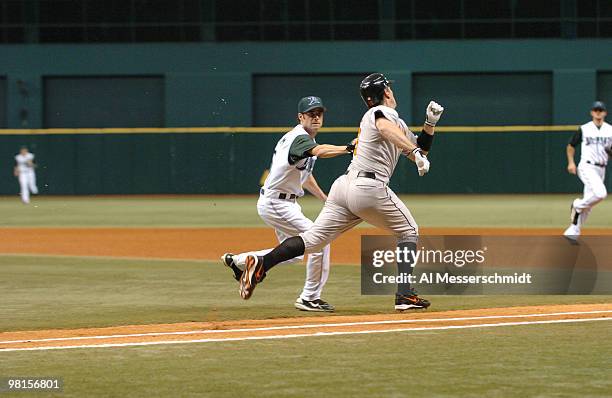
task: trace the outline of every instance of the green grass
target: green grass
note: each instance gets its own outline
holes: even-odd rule
[[[147,397],[238,397],[332,397],[609,397],[611,389],[609,340],[612,336],[609,321],[577,324],[515,326],[485,329],[408,332],[363,335],[312,337],[283,340],[253,341],[138,347],[35,352],[13,352],[2,354],[2,372],[8,375],[43,375],[64,377],[64,392],[57,397],[91,397],[114,396]]]
[[[256,211],[256,196],[231,197],[210,197],[186,196],[173,198],[149,197],[130,197],[120,198],[91,196],[87,197],[35,197],[29,206],[22,205],[16,197],[0,197],[0,226],[73,226],[90,227],[99,226],[142,227],[244,227],[264,226]],[[520,227],[524,228],[543,227],[564,228],[569,221],[569,206],[575,195],[403,195],[402,198],[421,227]],[[608,200],[597,205],[588,221],[588,227],[610,227],[612,216],[612,201]],[[322,206],[321,202],[311,197],[305,197],[299,201],[305,214],[312,219],[316,218]]]
[[[33,352],[0,352],[0,376],[63,376],[66,390],[57,397],[129,396],[133,397],[184,396],[232,397],[239,396],[331,396],[344,397],[369,396],[512,397],[535,396],[602,397],[611,395],[609,342],[612,336],[609,322],[572,324],[519,326],[488,329],[432,331],[202,344]],[[313,316],[296,310],[291,306],[302,287],[305,271],[302,265],[277,266],[248,302],[240,299],[228,269],[213,262],[0,255],[0,331],[112,326],[117,325]],[[81,226],[166,227],[252,227],[264,225],[255,212],[256,197],[184,197],[174,198],[35,197],[31,206],[21,205],[17,197],[0,197],[0,226],[35,227]],[[509,195],[409,195],[402,197],[422,227],[564,227],[568,221],[568,206],[574,195],[513,196]],[[360,296],[359,267],[334,265],[323,297],[337,307],[337,315],[393,313],[391,296]],[[610,296],[432,296],[432,311],[524,305],[610,303]],[[612,201],[604,201],[593,212],[588,226],[609,228],[612,217]],[[322,204],[311,197],[300,201],[307,217],[315,218]],[[29,394],[0,394],[23,397]],[[38,393],[30,396],[52,396]]]
[[[245,301],[239,298],[237,285],[228,269],[220,264],[191,261],[157,261],[60,257],[0,256],[0,331],[4,331],[111,326],[116,325],[273,318],[313,315],[295,310],[292,305],[302,288],[305,270],[303,266],[295,264],[277,267],[257,290],[251,300]],[[337,307],[336,315],[393,313],[393,298],[386,296],[360,296],[360,269],[355,266],[334,266],[323,296]],[[534,296],[433,296],[431,311],[523,305],[590,303],[610,302],[610,296]]]

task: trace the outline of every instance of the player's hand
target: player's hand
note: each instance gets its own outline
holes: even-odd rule
[[[415,162],[418,170],[419,176],[422,176],[428,172],[430,167],[430,163],[426,156],[422,154],[422,150],[419,148],[415,148],[412,152],[414,155]]]
[[[426,111],[426,117],[425,124],[434,127],[439,120],[444,110],[444,107],[432,100],[428,105]]]
[[[346,151],[350,153],[354,153],[354,151],[356,147],[358,140],[359,139],[355,138],[353,140],[346,145]]]
[[[573,162],[572,164],[568,164],[567,169],[568,173],[575,175],[577,174],[576,166]]]
[[[612,145],[610,146],[605,148],[605,150],[609,158],[612,158]]]

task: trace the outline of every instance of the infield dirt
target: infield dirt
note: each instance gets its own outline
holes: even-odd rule
[[[197,322],[173,324],[135,325],[115,327],[63,330],[24,331],[0,333],[0,350],[57,348],[64,347],[97,347],[120,344],[126,345],[161,344],[172,342],[195,342],[234,340],[244,340],[258,338],[273,338],[314,336],[323,334],[364,333],[405,330],[409,328],[414,331],[455,327],[473,327],[491,325],[501,326],[518,322],[526,323],[604,319],[612,319],[612,304],[584,304],[582,305],[559,305],[499,308],[438,312],[417,312],[356,316],[330,316],[260,320],[246,320],[222,322]]]
[[[205,260],[217,261],[223,253],[230,251],[235,253],[274,247],[277,243],[273,230],[269,228],[0,228],[0,254],[31,254],[85,256]],[[360,264],[360,235],[385,235],[384,231],[373,228],[358,228],[346,232],[332,243],[332,262],[336,264]],[[531,229],[509,228],[422,228],[421,235],[560,235],[562,231],[549,228]],[[591,229],[585,234],[612,235],[612,229]]]

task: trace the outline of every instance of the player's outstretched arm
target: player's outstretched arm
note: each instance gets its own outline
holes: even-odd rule
[[[345,146],[339,146],[326,144],[322,144],[316,146],[309,151],[310,154],[319,158],[329,158],[347,154],[352,152]]]
[[[417,166],[420,177],[421,176],[428,172],[430,165],[429,161],[422,152],[422,150],[408,139],[402,130],[392,122],[383,117],[378,117],[376,120],[376,126],[382,137],[396,146],[401,149],[404,154],[412,160],[414,161]]]
[[[303,185],[304,190],[305,189],[313,195],[323,201],[327,201],[327,195],[322,191],[313,175],[309,175],[309,176],[306,180]]]
[[[376,120],[376,126],[380,133],[383,138],[399,148],[407,155],[413,151],[417,146],[408,139],[403,131],[395,124],[389,120],[383,117],[378,117]]]

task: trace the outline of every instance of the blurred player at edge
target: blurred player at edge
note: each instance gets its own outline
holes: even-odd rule
[[[606,198],[607,192],[604,182],[607,163],[609,158],[612,154],[612,126],[604,121],[607,114],[606,105],[600,101],[595,101],[592,105],[590,113],[592,121],[582,125],[570,140],[566,148],[566,152],[568,161],[567,170],[570,174],[578,175],[584,186],[583,197],[575,199],[571,206],[570,224],[563,234],[567,237],[574,240],[581,234],[581,230],[594,206]],[[574,160],[575,152],[575,147],[580,143],[581,153],[579,163],[577,167]]]
[[[34,162],[34,154],[29,152],[27,147],[23,146],[20,150],[20,153],[15,156],[15,160],[16,164],[13,173],[16,178],[17,176],[20,186],[20,191],[21,199],[24,204],[30,203],[30,194],[38,194],[38,189],[36,185],[36,176],[34,170],[36,166]]]

